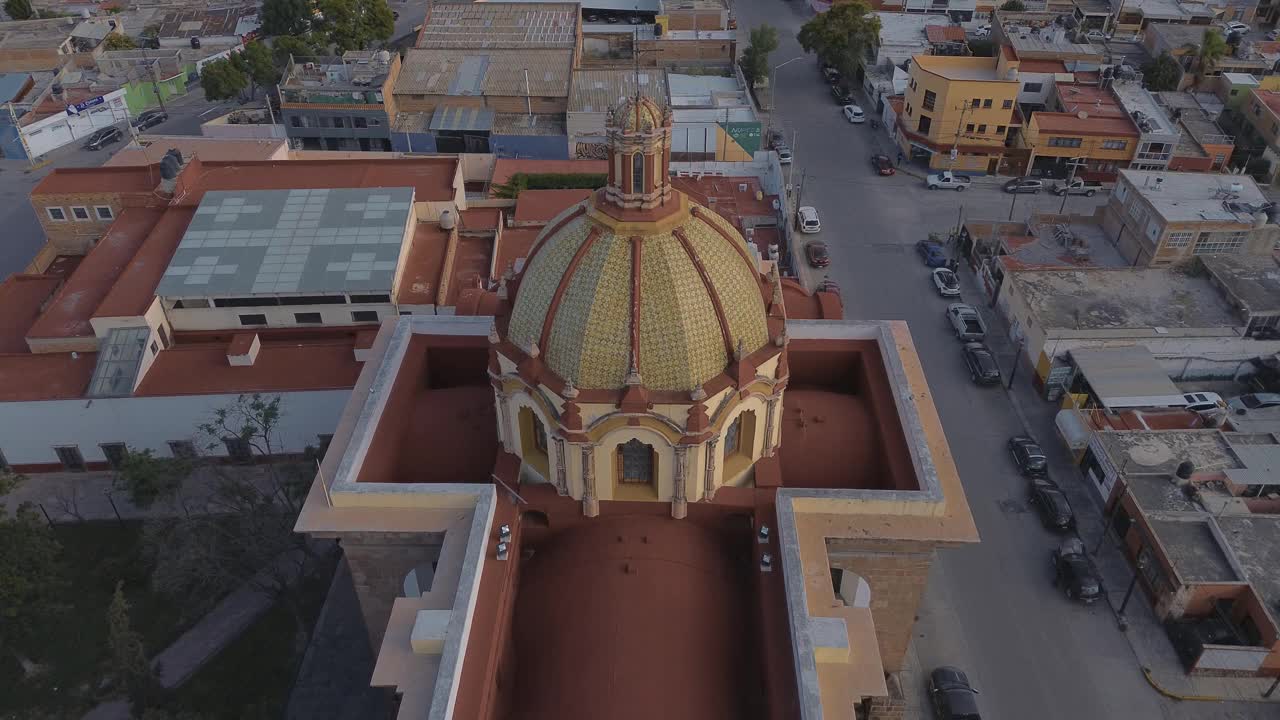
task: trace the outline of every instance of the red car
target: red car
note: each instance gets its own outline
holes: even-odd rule
[[[879,175],[888,176],[895,174],[895,168],[893,162],[886,156],[881,154],[871,155],[870,161],[873,168]]]
[[[830,263],[830,259],[828,249],[825,243],[816,241],[808,244],[805,249],[807,260],[812,267],[819,268],[827,267]]]

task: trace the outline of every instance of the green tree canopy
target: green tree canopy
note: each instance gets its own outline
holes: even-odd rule
[[[385,0],[318,0],[318,7],[323,19],[318,25],[330,45],[334,46],[337,52],[365,49],[371,42],[388,40],[394,31],[394,17]]]
[[[207,99],[212,100],[222,100],[235,98],[249,86],[249,79],[244,70],[230,59],[220,59],[208,64],[202,69],[200,74],[201,86]]]
[[[14,20],[27,20],[33,18],[35,14],[31,4],[30,0],[5,0],[4,5],[5,13]]]
[[[63,600],[65,588],[60,544],[49,527],[34,506],[24,502],[12,517],[0,504],[0,651],[18,654],[34,654],[39,652],[42,641],[41,628],[56,618],[65,607]]]
[[[739,64],[748,83],[755,84],[766,79],[769,72],[769,61],[770,55],[778,46],[778,37],[776,29],[768,25],[761,25],[751,30],[749,44],[739,59]]]
[[[295,58],[309,57],[323,54],[323,49],[315,37],[309,33],[302,35],[286,35],[273,38],[272,43],[272,51],[277,67],[284,67],[288,63],[290,56]]]
[[[107,638],[112,654],[113,670],[117,679],[126,689],[135,713],[140,712],[159,692],[159,682],[147,658],[141,635],[132,629],[129,614],[129,605],[123,593],[123,581],[118,581],[107,614],[108,631]]]
[[[1208,28],[1204,31],[1197,55],[1201,73],[1212,71],[1218,63],[1228,52],[1228,46],[1222,35],[1216,29]]]
[[[131,447],[117,470],[113,484],[116,489],[124,492],[135,506],[145,509],[151,507],[155,502],[174,498],[193,469],[192,461],[182,458],[156,457],[151,449],[136,450]]]
[[[1024,4],[1021,0],[1006,0],[1000,7],[999,9],[1005,11],[1019,12],[1027,10]]]
[[[253,42],[246,45],[243,51],[230,55],[231,59],[248,81],[251,98],[255,96],[258,88],[271,86],[278,82],[280,74],[276,67],[271,51],[261,42]]]
[[[1153,91],[1165,91],[1176,90],[1181,74],[1181,68],[1177,61],[1166,51],[1156,58],[1142,66],[1141,70],[1143,74],[1144,84],[1147,89]]]
[[[263,0],[261,11],[262,32],[271,36],[280,36],[297,35],[307,32],[310,28],[313,17],[314,4],[310,0]]]
[[[136,42],[130,37],[126,35],[118,33],[113,33],[104,40],[104,48],[107,50],[126,50],[135,49],[137,46]]]
[[[813,18],[802,26],[797,38],[806,52],[816,53],[821,61],[832,63],[847,77],[855,76],[855,71],[865,50],[874,46],[878,41],[880,21],[862,0],[835,5],[832,9]]]

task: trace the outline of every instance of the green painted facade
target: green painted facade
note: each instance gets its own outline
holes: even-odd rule
[[[159,107],[160,102],[157,98],[157,88],[161,99],[166,101],[173,97],[187,94],[186,84],[188,73],[194,71],[193,67],[184,70],[174,77],[154,83],[147,81],[134,81],[125,86],[125,100],[130,114],[136,115],[147,109]]]

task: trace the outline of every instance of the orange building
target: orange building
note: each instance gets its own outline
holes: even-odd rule
[[[901,322],[846,321],[835,295],[811,295],[763,266],[736,227],[675,186],[669,173],[671,113],[645,97],[624,100],[609,116],[608,186],[581,199],[570,196],[484,303],[493,317],[410,317],[384,323],[298,521],[298,531],[341,540],[378,660],[370,683],[397,694],[400,717],[449,717],[473,720],[640,718],[878,719],[900,717],[906,707],[896,675],[904,666],[916,612],[935,550],[978,540],[909,332]]]

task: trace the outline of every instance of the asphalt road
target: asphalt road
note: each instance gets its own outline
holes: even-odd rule
[[[1141,675],[1135,656],[1106,603],[1087,607],[1071,604],[1051,586],[1049,555],[1060,539],[1044,529],[1026,504],[1026,487],[1004,449],[1007,438],[1025,431],[1003,388],[971,384],[957,343],[944,318],[945,301],[937,296],[912,245],[931,231],[947,232],[962,214],[968,218],[1007,219],[1013,196],[1002,194],[990,180],[964,192],[928,191],[920,180],[902,173],[885,179],[873,174],[867,158],[875,151],[897,154],[884,131],[847,123],[819,77],[816,59],[806,58],[777,70],[776,124],[795,137],[795,183],[803,182],[801,203],[817,207],[825,230],[815,236],[828,244],[832,261],[824,273],[840,284],[848,318],[902,319],[908,322],[983,542],[939,553],[917,620],[914,651],[924,672],[941,664],[965,668],[979,690],[983,717],[1005,720],[1276,718],[1276,705],[1176,703],[1156,694]],[[801,0],[737,0],[735,10],[744,40],[750,28],[765,22],[779,29],[780,48],[772,54],[772,66],[802,54],[794,34],[808,17]],[[1025,218],[1031,208],[1058,211],[1060,197],[1017,195],[1014,218]],[[1079,482],[1079,474],[1055,451],[1054,477],[1062,484]],[[1089,213],[1107,197],[1069,197],[1067,212]],[[1101,516],[1095,504],[1077,508],[1082,524],[1093,531]],[[992,343],[1007,374],[1015,350],[997,336]],[[961,283],[966,301],[982,303],[982,295],[966,270]],[[915,675],[907,689],[918,708],[924,701],[923,676]]]

